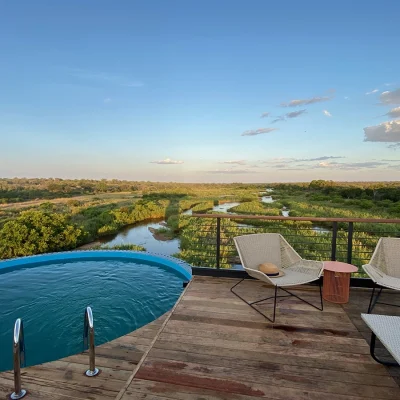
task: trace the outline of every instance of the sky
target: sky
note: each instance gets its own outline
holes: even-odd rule
[[[0,177],[44,177],[196,182],[280,182],[328,179],[345,181],[400,180],[400,27],[398,21],[400,2],[396,0],[277,1],[253,0],[154,0],[138,1],[66,0],[0,0]]]

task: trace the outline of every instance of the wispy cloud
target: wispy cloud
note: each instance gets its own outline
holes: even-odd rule
[[[227,160],[229,161],[224,161],[218,162],[221,164],[231,164],[244,165],[246,164],[246,160]]]
[[[273,131],[277,130],[277,128],[258,128],[260,129],[252,130],[248,130],[244,132],[243,132],[241,136],[253,136],[262,134],[269,133]]]
[[[381,92],[380,99],[382,104],[387,105],[395,105],[400,104],[400,88],[397,89],[393,91],[386,91],[382,93]]]
[[[267,117],[271,114],[269,112],[265,112],[263,113],[262,113],[260,117],[263,118]]]
[[[332,114],[327,110],[323,110],[323,114],[328,117],[332,117]]]
[[[152,163],[159,164],[172,165],[182,164],[185,162],[183,161],[173,160],[169,158],[167,158],[163,160],[153,161],[149,162]]]
[[[324,162],[330,160],[346,158],[342,156],[318,156],[320,157],[308,158],[273,158],[269,160],[263,160],[259,162],[268,168],[278,169],[287,168],[285,169],[291,168],[295,168],[297,169],[301,167],[307,169],[311,168],[313,166],[309,163],[317,161]]]
[[[289,118],[290,119],[295,118],[303,114],[307,113],[308,112],[304,109],[301,110],[292,112],[290,112],[286,114],[285,113],[285,118]]]
[[[391,109],[388,113],[384,114],[392,118],[400,117],[400,107],[398,107]]]
[[[249,169],[225,169],[219,170],[221,169],[215,169],[217,170],[205,171],[206,173],[215,174],[243,174],[254,173],[258,173],[257,171],[253,171]]]
[[[347,96],[345,96],[344,99],[346,100],[351,99]]]
[[[377,142],[400,142],[400,120],[395,120],[391,121],[385,122],[378,125],[364,128],[364,141]]]
[[[108,97],[109,98],[104,98],[103,101],[105,103],[109,103],[113,100],[112,99]]]
[[[282,108],[283,107],[294,107],[308,105],[314,104],[331,100],[334,97],[324,96],[322,97],[320,96],[316,97],[315,97],[307,99],[298,99],[292,100],[288,103],[281,103]]]
[[[140,87],[144,86],[144,83],[138,80],[130,79],[125,76],[113,74],[102,72],[98,72],[92,71],[76,68],[69,70],[69,74],[74,77],[82,80],[105,84],[121,86],[126,87]]]
[[[320,157],[304,159],[294,159],[293,162],[308,162],[319,161],[323,161],[333,159],[337,159],[346,158],[342,156],[320,156]]]
[[[311,168],[335,169],[348,170],[369,169],[374,168],[378,168],[387,165],[387,163],[383,162],[376,161],[373,161],[369,162],[351,162],[347,163],[329,162],[321,162]]]
[[[365,93],[365,95],[370,95],[378,92],[380,90],[376,89],[374,89],[370,91]]]
[[[307,110],[305,109],[297,111],[287,113],[283,115],[279,116],[270,123],[274,123],[279,122],[281,121],[285,121],[287,119],[291,119],[296,118],[303,114],[307,113]]]

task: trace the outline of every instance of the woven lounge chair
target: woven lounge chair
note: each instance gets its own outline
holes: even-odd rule
[[[389,366],[400,366],[400,316],[373,315],[369,314],[361,314],[362,318],[372,332],[370,346],[370,353],[374,360],[382,364]],[[376,336],[396,361],[397,362],[390,362],[379,359],[375,354],[375,350]]]
[[[400,307],[398,305],[378,302],[379,296],[381,295],[383,288],[387,288],[400,291],[400,238],[380,238],[370,261],[369,264],[363,265],[364,270],[374,282],[374,287],[372,292],[368,309],[369,314],[372,310],[377,303]],[[380,288],[379,292],[375,295],[376,288]]]
[[[275,321],[277,298],[293,296],[321,311],[323,310],[323,306],[320,277],[323,269],[323,263],[319,261],[304,260],[299,255],[280,234],[272,233],[264,233],[262,234],[253,234],[235,237],[234,240],[241,262],[246,272],[252,277],[269,284],[274,287],[274,295],[258,301],[249,302],[242,297],[234,290],[244,279],[235,284],[231,289],[231,292],[271,322]],[[297,285],[304,284],[319,280],[320,298],[320,307],[312,304],[284,288]],[[284,275],[279,277],[270,277],[257,269],[259,265],[267,262],[273,263],[284,272]],[[275,300],[272,319],[258,309],[253,306],[273,298]],[[277,295],[278,288],[287,293],[286,295]]]

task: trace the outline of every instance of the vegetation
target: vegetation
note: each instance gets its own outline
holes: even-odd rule
[[[177,256],[195,265],[216,267],[216,219],[201,219],[181,214],[190,208],[195,214],[211,212],[214,205],[225,202],[241,202],[228,211],[244,216],[239,220],[221,219],[221,253],[220,266],[226,268],[231,266],[236,255],[232,239],[235,235],[257,232],[281,232],[302,256],[315,259],[326,259],[330,257],[332,234],[332,223],[320,223],[319,227],[327,229],[322,233],[310,222],[248,220],[247,215],[280,215],[282,207],[288,208],[291,216],[347,218],[400,218],[400,186],[399,182],[345,183],[318,180],[310,183],[264,184],[192,184],[143,182],[46,179],[0,179],[0,217],[0,259],[76,248],[104,236],[117,233],[124,226],[151,219],[165,219],[165,226],[154,233],[155,237],[166,240],[176,237],[181,238],[181,249]],[[400,224],[359,224],[354,224],[353,259],[355,264],[360,265],[368,258],[380,236],[400,236]],[[337,258],[345,261],[347,252],[348,223],[339,223]],[[273,189],[274,203],[263,203],[259,199],[266,187]],[[129,244],[112,248],[131,250],[145,250],[140,246]]]

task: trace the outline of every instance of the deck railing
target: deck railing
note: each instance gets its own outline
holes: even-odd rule
[[[230,268],[239,263],[233,237],[253,233],[272,232],[281,233],[303,258],[318,260],[335,260],[350,263],[360,267],[368,262],[371,257],[379,238],[385,236],[400,237],[400,219],[370,219],[348,218],[328,218],[265,216],[218,214],[194,214],[190,217],[195,219],[195,223],[189,225],[185,234],[187,238],[186,243],[182,243],[183,252],[186,254],[185,259],[196,266],[218,268]]]

